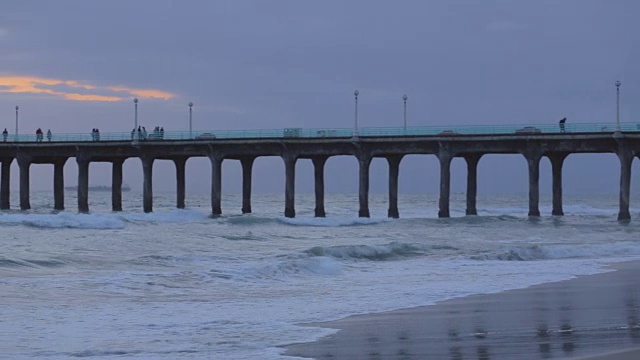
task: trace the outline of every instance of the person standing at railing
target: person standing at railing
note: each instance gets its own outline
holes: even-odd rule
[[[133,128],[131,132],[131,140],[133,141],[135,136],[136,130],[136,128]]]
[[[52,133],[50,129],[48,129],[47,134],[47,138],[50,143],[52,138]]]
[[[161,126],[159,131],[160,133],[160,138],[163,139],[164,139],[164,128],[162,127]]]
[[[36,140],[37,142],[41,142],[43,138],[43,133],[41,129],[42,128],[38,128],[36,131]]]
[[[8,132],[6,128],[5,127],[2,133],[3,135],[3,141],[6,142],[8,137]]]
[[[567,119],[566,118],[565,116],[564,118],[562,118],[559,122],[560,132],[563,133],[565,132],[565,123]]]

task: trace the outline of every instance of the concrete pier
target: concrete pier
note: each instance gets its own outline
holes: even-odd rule
[[[252,179],[252,172],[253,164],[255,159],[253,156],[248,158],[244,158],[240,160],[242,168],[242,213],[244,214],[252,212],[251,201]]]
[[[399,166],[403,156],[401,155],[396,155],[392,156],[386,156],[389,168],[389,180],[388,178],[389,186],[389,199],[388,218],[399,218],[398,201],[398,188],[399,170]]]
[[[176,183],[177,203],[176,207],[179,209],[184,209],[186,204],[185,205],[186,187],[186,158],[177,158],[173,160],[176,170]]]
[[[325,217],[326,215],[324,204],[324,168],[327,158],[323,156],[321,157],[316,157],[312,158],[314,169],[314,173],[315,207],[314,212],[316,217]]]
[[[467,185],[466,202],[466,206],[465,215],[477,215],[476,200],[477,202],[477,166],[482,154],[473,154],[469,155],[465,155],[464,158],[467,165]]]
[[[0,210],[5,210],[10,209],[10,173],[11,165],[13,158],[8,159],[3,159],[1,163],[0,193]]]
[[[361,155],[358,156],[359,168],[359,217],[370,217],[369,209],[368,205],[369,185],[369,171],[371,160],[372,160],[370,156]]]
[[[440,183],[438,205],[438,217],[450,217],[451,161],[457,157],[465,158],[467,168],[466,215],[476,215],[477,181],[477,168],[480,158],[485,154],[520,154],[526,158],[529,178],[529,216],[539,216],[539,164],[542,157],[547,157],[551,160],[553,181],[553,215],[563,215],[562,169],[566,156],[575,153],[615,153],[620,161],[619,220],[630,220],[631,171],[633,159],[640,154],[640,131],[607,132],[604,127],[602,131],[554,133],[548,129],[540,132],[518,129],[511,133],[489,134],[465,134],[451,133],[412,135],[362,135],[355,138],[325,131],[309,132],[283,132],[282,136],[254,138],[168,139],[96,141],[8,142],[0,143],[1,174],[0,179],[0,209],[10,209],[10,170],[12,161],[17,160],[19,171],[20,209],[30,210],[30,164],[52,164],[54,168],[54,210],[64,210],[64,165],[68,158],[75,158],[78,165],[78,212],[89,212],[89,167],[92,162],[112,162],[112,211],[122,211],[122,194],[123,162],[130,158],[141,159],[144,177],[142,206],[145,212],[153,211],[152,172],[154,159],[173,160],[176,167],[177,208],[185,208],[185,163],[192,157],[209,157],[212,164],[211,195],[212,216],[221,216],[221,166],[224,159],[240,160],[242,167],[242,213],[251,213],[252,166],[257,157],[282,157],[285,167],[285,217],[295,217],[295,167],[297,159],[311,159],[314,165],[315,201],[315,216],[325,216],[325,162],[333,156],[352,156],[358,161],[358,205],[358,217],[369,217],[369,205],[370,163],[375,158],[385,158],[389,165],[389,196],[388,217],[399,217],[398,191],[399,165],[405,155],[437,156],[440,163]]]
[[[294,155],[285,155],[281,157],[284,159],[285,169],[285,209],[284,213],[285,217],[291,218],[295,217],[295,167],[297,159]]]

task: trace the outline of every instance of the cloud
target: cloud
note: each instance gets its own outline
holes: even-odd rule
[[[516,23],[508,21],[495,21],[490,23],[486,26],[486,30],[494,32],[515,31],[526,29],[528,27],[526,24]]]
[[[43,94],[63,98],[61,99],[76,101],[89,101],[112,102],[124,100],[134,97],[169,100],[177,95],[164,91],[152,89],[136,89],[123,86],[100,86],[84,83],[74,80],[64,80],[26,76],[4,76],[0,75],[0,92],[13,93]]]

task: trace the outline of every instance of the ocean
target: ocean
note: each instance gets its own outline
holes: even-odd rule
[[[464,194],[452,194],[450,219],[437,219],[437,195],[399,195],[400,219],[387,219],[387,195],[370,194],[371,218],[357,218],[357,194],[326,194],[326,218],[313,218],[314,199],[311,194],[296,194],[296,219],[283,218],[284,194],[255,194],[252,200],[253,214],[240,215],[241,195],[223,194],[221,218],[210,218],[210,195],[187,194],[187,209],[175,210],[175,193],[155,194],[153,214],[142,214],[142,195],[135,190],[123,195],[124,213],[110,212],[110,193],[89,193],[91,214],[77,214],[74,194],[66,194],[66,211],[54,214],[51,192],[33,192],[31,197],[32,211],[9,210],[0,214],[0,358],[13,359],[123,358],[152,359],[285,359],[281,345],[315,340],[334,331],[300,324],[340,319],[347,316],[428,305],[443,300],[481,293],[492,293],[607,271],[607,264],[640,258],[640,198],[632,198],[631,223],[617,222],[617,196],[565,196],[564,217],[552,217],[550,197],[541,196],[541,218],[528,218],[527,194],[478,196],[478,216],[464,217]]]

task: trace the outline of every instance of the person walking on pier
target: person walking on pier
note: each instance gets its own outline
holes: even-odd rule
[[[2,133],[3,135],[3,141],[6,142],[8,137],[8,132],[6,128],[5,127]]]
[[[52,138],[52,133],[50,129],[48,129],[47,134],[47,138],[50,143]]]
[[[37,142],[41,142],[43,138],[43,133],[41,129],[42,128],[38,128],[36,131],[36,140]]]
[[[563,133],[565,132],[565,127],[566,117],[562,118],[559,122],[559,124],[560,132]]]

